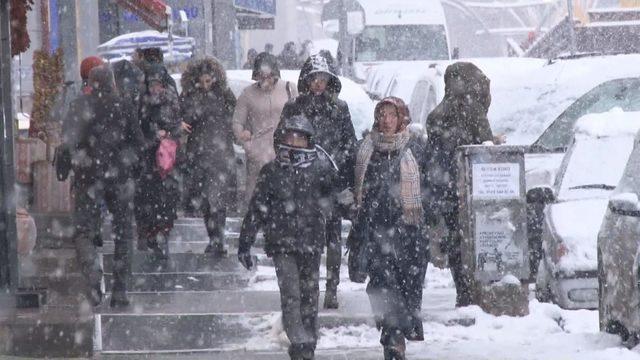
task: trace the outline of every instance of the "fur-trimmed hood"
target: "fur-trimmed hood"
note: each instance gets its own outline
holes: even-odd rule
[[[222,90],[227,88],[228,84],[225,70],[218,60],[212,57],[205,57],[207,58],[198,59],[191,61],[182,75],[181,82],[183,94],[190,94],[197,91],[200,87],[199,82],[199,78],[204,74],[210,74],[214,79],[213,90],[217,89]]]

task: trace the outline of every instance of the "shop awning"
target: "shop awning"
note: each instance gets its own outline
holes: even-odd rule
[[[154,29],[160,31],[166,30],[168,26],[168,7],[162,0],[117,0],[118,5],[130,11],[141,18],[144,22]]]
[[[236,9],[236,18],[238,22],[238,28],[241,30],[257,30],[255,29],[269,30],[274,29],[275,25],[276,5],[276,0],[234,0],[234,5]]]

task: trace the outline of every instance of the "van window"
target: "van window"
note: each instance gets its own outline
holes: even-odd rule
[[[400,61],[423,60],[447,60],[449,56],[445,27],[441,25],[395,25],[391,26],[368,26],[356,39],[356,61]]]

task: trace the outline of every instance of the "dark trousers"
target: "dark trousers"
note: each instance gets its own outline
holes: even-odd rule
[[[375,316],[377,325],[382,330],[381,345],[394,345],[406,339],[411,340],[424,340],[421,316],[421,309],[423,288],[429,256],[427,239],[420,236],[420,230],[416,230],[404,233],[399,237],[394,251],[383,253],[380,248],[374,254],[369,265],[369,275],[370,279],[366,290]]]
[[[197,164],[193,164],[191,172],[187,172],[187,179],[186,183],[188,187],[186,203],[185,206],[188,212],[202,212],[210,243],[224,243],[225,226],[227,211],[227,204],[229,201],[228,186],[224,185],[229,180],[220,180],[221,175],[206,169],[199,168]]]
[[[113,217],[112,231],[115,245],[113,271],[113,292],[126,292],[130,268],[129,250],[133,236],[132,226],[133,220],[132,206],[133,198],[134,184],[131,180],[122,183],[103,181],[97,181],[92,184],[74,184],[74,192],[76,203],[76,208],[74,214],[74,240],[78,261],[81,267],[82,271],[90,286],[98,286],[103,274],[99,261],[98,254],[94,239],[100,235],[101,211],[98,200],[102,198]]]
[[[451,206],[447,207],[443,214],[444,219],[448,232],[447,238],[441,243],[445,246],[443,250],[448,254],[449,269],[451,270],[456,289],[456,306],[467,306],[473,303],[471,276],[469,272],[465,272],[463,269],[461,249],[461,235],[459,221],[459,208],[457,202],[450,202]]]
[[[287,254],[277,254],[273,256],[280,292],[284,329],[291,343],[290,354],[292,358],[310,358],[296,353],[305,347],[309,351],[313,352],[317,342],[317,327],[319,283],[320,254],[285,253]]]
[[[326,285],[327,289],[331,288],[336,289],[340,281],[340,273],[342,250],[342,241],[341,237],[342,229],[342,219],[339,217],[332,217],[327,221],[326,228],[326,242],[327,252],[326,257],[327,279]]]

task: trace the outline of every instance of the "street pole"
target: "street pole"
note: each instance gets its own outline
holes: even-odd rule
[[[0,289],[16,291],[18,280],[17,243],[16,220],[16,208],[14,192],[15,180],[14,176],[13,131],[13,112],[11,92],[12,88],[11,75],[11,48],[10,33],[9,0],[0,0],[0,99],[1,103],[0,116],[0,146],[2,165],[0,169],[0,199],[1,203],[0,224]]]
[[[348,27],[347,10],[345,4],[345,0],[340,0],[339,3],[339,51],[341,55],[340,67],[343,75],[344,76],[348,75],[348,61],[350,53],[350,48],[348,31]]]
[[[568,13],[569,27],[569,37],[570,45],[569,43],[570,51],[570,55],[573,56],[576,54],[577,50],[576,42],[575,25],[573,14],[573,4],[572,0],[567,0]]]

